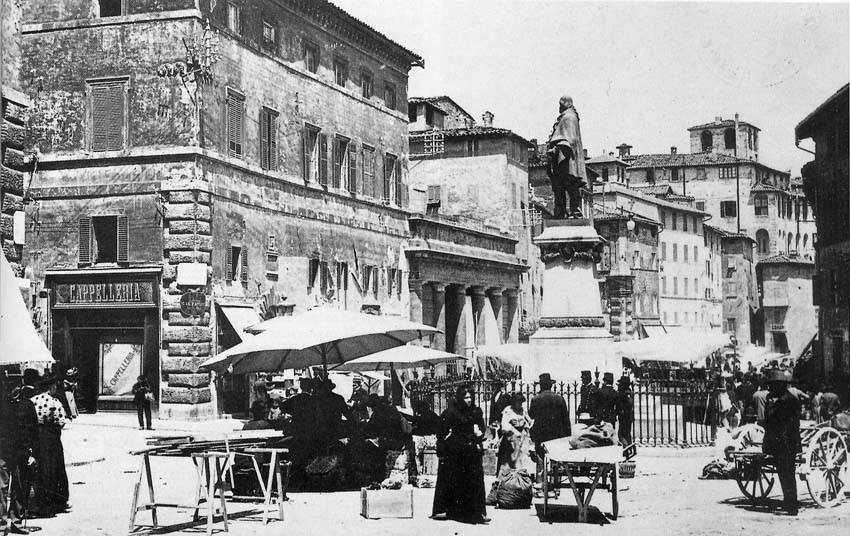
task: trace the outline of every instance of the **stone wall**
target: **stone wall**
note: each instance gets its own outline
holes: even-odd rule
[[[27,118],[29,99],[19,92],[5,86],[0,88],[0,105],[2,105],[2,130],[0,130],[0,153],[2,157],[0,164],[0,241],[5,256],[16,276],[22,277],[24,268],[23,255],[24,242],[15,240],[16,214],[23,215],[24,205],[24,184],[31,166],[25,152],[27,144]],[[18,225],[23,225],[23,220],[18,216]]]

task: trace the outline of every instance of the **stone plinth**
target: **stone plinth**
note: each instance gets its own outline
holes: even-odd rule
[[[596,370],[620,374],[622,365],[620,356],[614,349],[612,336],[605,325],[595,268],[604,239],[597,234],[590,221],[585,219],[546,220],[544,231],[535,240],[541,251],[541,257],[545,267],[543,278],[544,291],[539,328],[530,338],[529,364],[523,368],[524,375],[530,379],[542,372],[550,372],[555,379],[562,381],[577,381],[581,370]]]

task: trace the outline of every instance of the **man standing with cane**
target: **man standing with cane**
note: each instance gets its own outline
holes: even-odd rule
[[[796,454],[801,451],[800,422],[801,402],[787,389],[792,377],[790,371],[776,370],[768,371],[768,394],[765,409],[763,452],[773,456],[776,470],[783,491],[783,507],[789,515],[796,516],[798,512],[798,507],[795,468],[796,469]]]

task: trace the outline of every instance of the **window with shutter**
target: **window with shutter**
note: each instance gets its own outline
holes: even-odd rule
[[[243,152],[244,107],[245,97],[228,89],[227,102],[227,127],[228,155],[242,158]]]
[[[129,236],[128,216],[118,216],[117,221],[117,263],[128,263],[129,243]]]
[[[372,269],[371,281],[372,285],[372,292],[375,298],[379,297],[378,296],[379,290],[379,279],[380,275],[379,268],[375,265]]]
[[[261,168],[268,170],[275,170],[278,168],[277,161],[277,144],[276,142],[278,113],[265,107],[260,110],[260,140]]]
[[[361,193],[357,180],[357,153],[355,145],[353,143],[349,143],[348,154],[348,186],[347,188],[349,192],[357,194]]]
[[[362,176],[362,192],[364,196],[373,197],[374,195],[374,149],[364,145],[363,148]]]
[[[232,281],[233,277],[233,247],[228,246],[225,251],[225,264],[224,268],[225,274],[225,281]]]
[[[383,199],[385,203],[389,203],[392,198],[394,183],[396,179],[396,169],[397,159],[394,155],[386,154],[384,161]]]
[[[96,152],[121,150],[125,149],[126,101],[126,81],[110,81],[108,82],[95,82],[89,83],[89,109],[90,127],[89,140],[90,150]]]
[[[336,136],[333,141],[333,181],[332,186],[338,189],[342,187],[343,179],[348,172],[348,150],[349,140],[341,136]]]
[[[395,160],[394,165],[394,170],[393,172],[394,176],[395,204],[400,207],[403,206],[404,192],[404,185],[402,179],[401,164],[400,160]]]
[[[320,129],[311,125],[305,125],[303,135],[303,163],[304,179],[306,183],[318,181],[319,159],[319,135]]]
[[[328,184],[328,136],[321,132],[318,137],[318,183],[326,187]]]
[[[319,258],[311,258],[308,262],[308,278],[307,285],[308,289],[313,288],[316,282],[316,278],[318,274],[319,268]]]
[[[241,247],[241,254],[240,279],[243,285],[247,285],[248,281],[248,254],[247,247]]]
[[[119,241],[119,216],[95,216],[91,218],[91,245],[90,254],[91,262],[96,263],[114,263],[118,262]]]
[[[92,223],[90,217],[81,217],[78,221],[78,234],[79,248],[78,263],[82,265],[91,263],[91,227]]]

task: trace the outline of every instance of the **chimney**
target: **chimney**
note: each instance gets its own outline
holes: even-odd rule
[[[671,146],[670,150],[670,154],[672,155],[676,155],[677,153],[677,147],[675,146]]]
[[[493,122],[494,114],[489,111],[485,111],[482,115],[483,126],[486,127],[492,127]]]
[[[630,155],[630,149],[633,147],[624,142],[625,143],[623,143],[616,147],[619,151],[619,155],[621,158]]]
[[[715,125],[719,125],[722,121],[722,117],[718,115],[719,116],[715,116],[715,122],[714,120]]]

